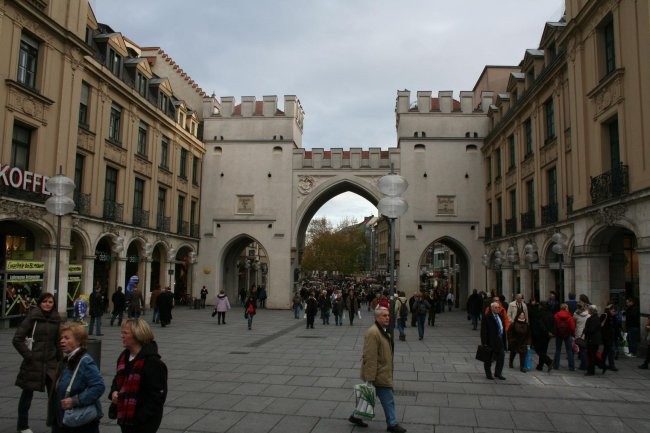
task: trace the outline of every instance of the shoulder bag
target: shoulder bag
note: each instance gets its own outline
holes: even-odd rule
[[[90,405],[74,407],[64,411],[63,422],[64,425],[70,427],[77,427],[85,425],[99,417],[95,403],[90,404]],[[71,387],[74,381],[80,365],[82,361],[87,355],[84,355],[79,361],[66,390],[66,398],[70,396]]]
[[[491,347],[487,345],[478,345],[477,350],[475,357],[475,359],[484,362],[491,362],[492,358],[493,352]]]
[[[31,337],[26,337],[25,339],[25,343],[29,351],[32,351],[33,345],[33,344],[35,341],[34,337],[36,325],[37,325],[37,321],[34,321]]]

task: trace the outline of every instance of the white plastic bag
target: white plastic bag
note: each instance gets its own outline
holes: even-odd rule
[[[354,385],[355,403],[355,408],[352,416],[373,419],[375,415],[374,410],[376,395],[375,387],[371,384],[367,382]]]
[[[358,317],[360,320],[361,318],[361,314],[360,310],[357,311]]]

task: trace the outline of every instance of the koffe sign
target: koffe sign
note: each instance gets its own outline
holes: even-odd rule
[[[0,186],[8,186],[13,188],[36,193],[40,193],[46,195],[52,195],[45,189],[45,184],[49,176],[44,176],[40,174],[18,168],[19,167],[12,167],[7,164],[0,164]]]

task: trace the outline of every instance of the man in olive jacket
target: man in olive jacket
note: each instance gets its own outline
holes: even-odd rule
[[[376,394],[380,401],[384,410],[387,426],[387,431],[397,433],[403,433],[407,431],[397,423],[395,404],[393,394],[393,343],[388,328],[390,321],[390,314],[387,308],[380,306],[375,309],[375,323],[368,330],[364,339],[361,374],[361,379],[374,385],[376,389]],[[351,416],[348,421],[360,427],[367,427],[366,423],[359,418]]]

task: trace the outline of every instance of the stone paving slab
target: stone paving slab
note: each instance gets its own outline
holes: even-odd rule
[[[346,422],[353,405],[352,386],[358,382],[363,336],[372,320],[368,312],[352,326],[325,326],[317,322],[314,329],[306,329],[304,320],[295,320],[289,311],[258,310],[252,330],[248,330],[239,308],[228,314],[228,325],[218,326],[210,316],[211,309],[195,310],[179,307],[174,310],[174,322],[167,328],[153,327],[161,354],[169,369],[169,392],[160,433],[252,432],[299,433],[384,432],[386,427],[381,406],[368,429],[360,429]],[[395,389],[398,419],[411,433],[617,432],[648,433],[650,427],[650,372],[636,369],[639,359],[618,359],[618,371],[586,378],[580,371],[522,372],[505,368],[506,381],[490,381],[484,378],[482,365],[473,359],[479,336],[471,328],[462,312],[439,314],[435,327],[426,327],[424,341],[418,341],[416,329],[408,327],[406,342],[396,341],[395,366]],[[0,433],[15,433],[15,417],[19,390],[14,384],[20,360],[11,343],[14,330],[0,329]],[[117,356],[122,350],[118,327],[108,327],[105,319],[100,370],[107,384],[112,380]],[[36,392],[31,411],[31,427],[35,433],[50,432],[45,425],[45,402],[43,394]],[[119,428],[113,420],[103,419],[100,430],[104,433],[119,433]],[[106,410],[109,402],[105,397],[103,403]]]

